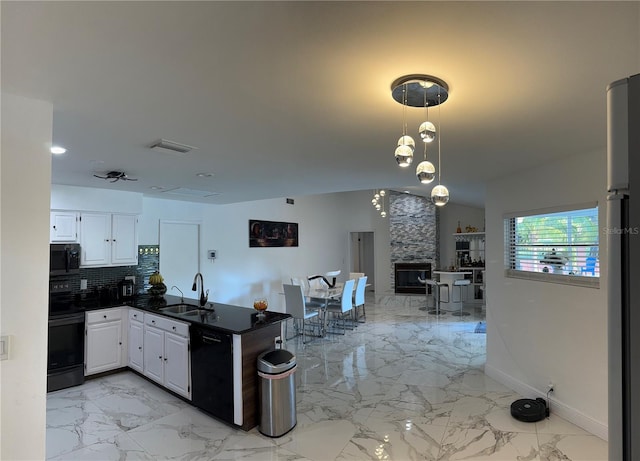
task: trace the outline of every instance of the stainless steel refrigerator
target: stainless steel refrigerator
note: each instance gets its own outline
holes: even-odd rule
[[[607,222],[604,230],[608,245],[608,263],[607,278],[608,294],[609,400],[608,418],[609,442],[609,460],[614,461],[623,460],[634,461],[640,459],[640,191],[640,74],[611,83],[607,88],[607,185],[609,193],[607,203]]]

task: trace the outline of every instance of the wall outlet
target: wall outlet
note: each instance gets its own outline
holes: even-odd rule
[[[216,259],[217,255],[217,250],[208,250],[207,254],[209,259]]]
[[[87,288],[87,279],[81,279],[80,282],[80,289],[82,290],[86,290]]]
[[[275,349],[281,349],[282,347],[282,341],[281,336],[276,336],[274,339],[274,345]]]
[[[554,392],[554,384],[551,382],[549,382],[547,386],[547,393],[551,393]]]

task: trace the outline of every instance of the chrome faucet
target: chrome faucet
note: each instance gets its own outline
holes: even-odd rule
[[[208,289],[205,295],[204,289],[204,285],[203,278],[202,274],[199,272],[195,275],[192,287],[192,291],[197,291],[197,283],[198,277],[200,280],[200,288],[199,303],[201,307],[203,307],[207,304],[209,290]]]
[[[183,293],[178,287],[174,285],[174,286],[171,287],[171,289],[175,289],[181,293],[181,303],[184,304],[184,297]]]

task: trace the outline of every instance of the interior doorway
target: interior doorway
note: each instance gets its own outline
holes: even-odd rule
[[[350,247],[351,251],[350,272],[364,272],[368,277],[367,282],[368,286],[367,291],[375,291],[375,271],[374,232],[350,232]]]

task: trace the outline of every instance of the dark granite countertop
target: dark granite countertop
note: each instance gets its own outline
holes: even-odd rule
[[[255,309],[212,302],[208,302],[203,310],[194,315],[189,315],[166,312],[161,309],[170,305],[181,304],[180,296],[166,295],[161,298],[153,298],[148,295],[138,295],[130,299],[118,301],[90,298],[82,298],[78,301],[83,310],[88,311],[126,305],[138,309],[193,324],[229,333],[240,334],[259,329],[281,321],[290,318],[289,314],[267,311],[263,319],[258,318]],[[185,298],[183,303],[198,306],[198,300]]]

